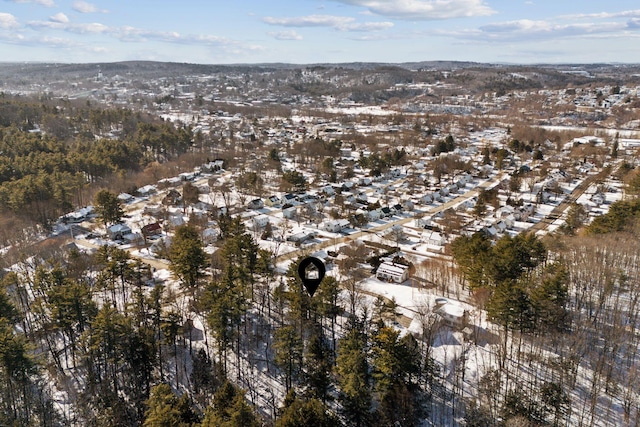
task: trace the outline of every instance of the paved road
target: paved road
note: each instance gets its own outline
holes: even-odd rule
[[[593,183],[605,178],[611,173],[603,172],[596,175],[591,175],[584,180],[568,195],[565,198],[560,204],[553,209],[551,213],[528,229],[527,232],[536,233],[547,230],[549,226],[562,216],[565,211],[575,202],[579,199],[579,198]]]

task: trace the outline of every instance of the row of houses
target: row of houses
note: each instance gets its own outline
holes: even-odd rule
[[[457,180],[453,183],[442,188],[436,191],[426,193],[419,198],[419,202],[423,204],[430,204],[435,202],[444,203],[445,197],[455,194],[466,187],[466,185],[470,182],[472,178],[470,174],[464,174]]]

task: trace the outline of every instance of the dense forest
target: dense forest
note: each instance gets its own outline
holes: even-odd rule
[[[84,191],[88,184],[99,184],[109,176],[139,170],[151,162],[168,160],[184,153],[191,147],[193,135],[189,127],[179,127],[156,118],[126,109],[105,109],[85,104],[43,99],[39,102],[2,95],[0,101],[0,211],[18,213],[45,226],[74,207],[88,204]]]

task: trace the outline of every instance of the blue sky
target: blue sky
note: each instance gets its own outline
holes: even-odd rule
[[[640,3],[635,0],[416,0],[135,0],[0,0],[0,61],[87,62],[105,62],[131,60],[154,60],[213,64],[286,62],[290,63],[399,62],[438,60],[520,63],[577,63],[610,62],[640,63]]]

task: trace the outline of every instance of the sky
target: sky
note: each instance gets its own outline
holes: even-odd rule
[[[214,64],[289,63],[302,64],[358,62],[382,62],[393,63],[444,60],[523,64],[546,63],[590,63],[601,62],[640,63],[640,2],[635,0],[265,0],[50,0],[0,0],[0,62],[24,62],[86,63],[145,60]]]

